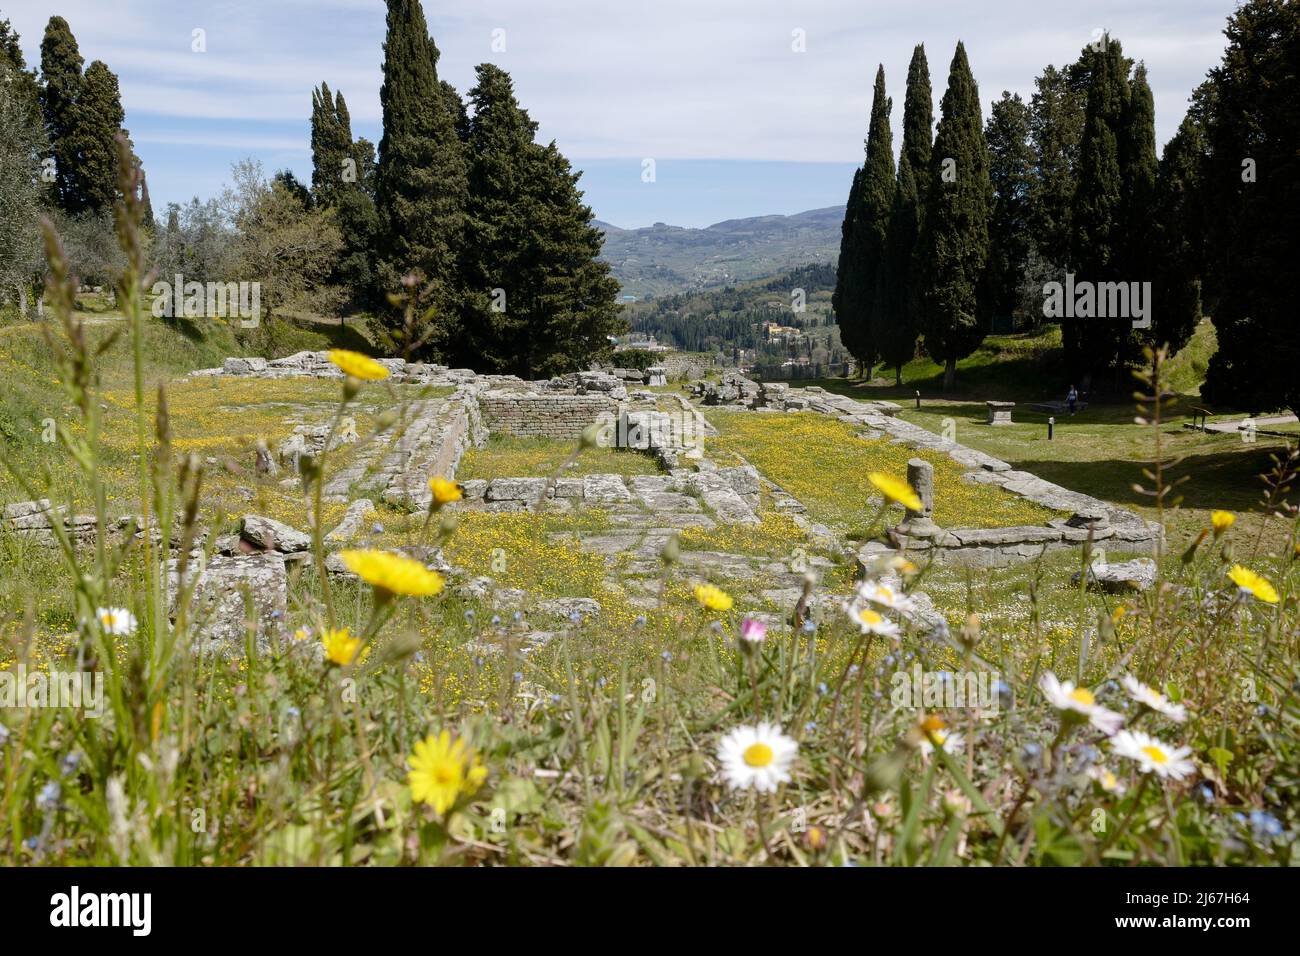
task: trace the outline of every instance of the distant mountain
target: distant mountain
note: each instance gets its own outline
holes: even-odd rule
[[[624,293],[638,299],[722,286],[783,273],[801,265],[837,261],[844,207],[840,205],[785,216],[773,215],[723,221],[702,229],[671,226],[661,223],[638,229],[623,229],[600,221],[595,224],[606,233],[601,257],[610,263]]]

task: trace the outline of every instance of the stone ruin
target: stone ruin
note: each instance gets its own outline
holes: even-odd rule
[[[1135,514],[1038,478],[900,419],[898,406],[889,402],[861,402],[817,388],[755,382],[733,371],[716,384],[696,382],[686,394],[644,390],[666,376],[620,369],[572,373],[538,381],[391,359],[382,361],[395,383],[453,389],[447,398],[415,397],[404,405],[397,425],[360,443],[345,467],[327,477],[323,492],[330,501],[349,503],[342,520],[324,536],[327,573],[349,575],[335,551],[364,537],[374,521],[374,500],[420,512],[429,505],[428,475],[454,476],[465,451],[484,444],[491,433],[573,440],[595,423],[603,445],[656,456],[664,473],[626,478],[616,474],[548,478],[504,476],[463,482],[464,498],[455,508],[490,511],[563,511],[591,505],[607,513],[614,531],[579,536],[583,548],[602,555],[629,575],[619,585],[641,589],[631,600],[654,606],[661,549],[679,529],[759,524],[762,501],[794,520],[820,548],[832,554],[852,554],[837,533],[808,519],[804,505],[746,463],[722,468],[706,456],[702,438],[714,432],[696,405],[730,406],[770,414],[808,412],[835,416],[861,435],[947,455],[965,468],[964,480],[991,484],[1062,513],[1042,526],[972,529],[939,527],[933,520],[933,468],[922,458],[911,459],[907,476],[923,503],[886,536],[856,549],[860,568],[880,567],[880,559],[900,550],[944,563],[990,568],[1033,559],[1048,551],[1109,542],[1116,551],[1152,551],[1160,529]],[[193,587],[207,648],[242,649],[250,627],[259,645],[283,635],[289,577],[314,563],[308,534],[264,516],[247,514],[236,533],[217,538],[205,563],[202,537],[182,562],[178,541],[171,542],[169,601],[184,587]],[[686,550],[681,563],[686,573],[764,580],[763,598],[790,606],[802,592],[803,571],[768,558]],[[82,546],[95,541],[95,517],[69,514],[45,500],[6,505],[0,531],[43,546],[54,546],[56,521]],[[281,468],[294,475],[300,456],[359,442],[355,422],[344,420],[331,436],[328,424],[302,424],[273,451],[259,444],[253,463],[258,474],[272,478]],[[324,352],[301,352],[282,359],[236,358],[190,376],[343,378]],[[439,552],[421,547],[415,556],[452,576],[454,592],[504,608],[523,598],[479,580],[458,582]],[[1118,589],[1144,586],[1146,563],[1091,568],[1088,585]],[[110,535],[142,534],[137,520],[125,515],[112,521]],[[584,615],[600,613],[598,603],[583,598]],[[814,556],[811,570],[831,562]]]

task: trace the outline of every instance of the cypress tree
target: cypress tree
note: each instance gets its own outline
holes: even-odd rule
[[[544,148],[534,142],[536,124],[516,101],[510,76],[492,64],[477,67],[477,85],[469,92],[474,109],[467,131],[470,194],[469,221],[462,265],[469,310],[457,357],[479,368],[515,373],[528,378],[576,369],[609,350],[608,335],[621,329],[616,302],[618,287],[606,264],[598,261],[602,235],[591,225],[592,214],[576,188],[578,177],[552,143]]]
[[[896,184],[890,120],[893,100],[886,95],[885,73],[881,64],[876,75],[860,202],[858,265],[861,316],[860,359],[867,374],[880,355],[879,345],[886,322],[887,291],[882,280],[885,276],[888,232]]]
[[[311,182],[313,192],[318,201],[328,205],[333,194],[342,183],[343,163],[347,153],[339,149],[338,119],[333,96],[326,82],[322,82],[320,86],[312,90],[312,109],[310,129],[310,139],[313,165]]]
[[[861,204],[861,185],[864,171],[859,167],[854,173],[841,227],[841,242],[837,266],[835,287],[832,296],[832,310],[839,328],[841,344],[850,355],[856,356],[856,343],[854,336],[858,327],[851,317],[857,314],[856,304],[853,300],[856,258],[858,210]]]
[[[1159,164],[1152,214],[1153,312],[1154,344],[1166,343],[1175,351],[1187,341],[1200,319],[1200,277],[1204,262],[1202,245],[1205,227],[1199,192],[1201,188],[1201,168],[1205,150],[1203,130],[1197,118],[1189,113],[1165,148]]]
[[[6,82],[20,107],[35,121],[40,122],[40,86],[35,71],[28,70],[20,43],[20,38],[7,18],[0,21],[0,82]]]
[[[46,130],[55,164],[55,177],[51,191],[51,203],[74,215],[86,209],[88,201],[82,192],[79,176],[80,146],[77,139],[80,125],[78,106],[83,84],[82,69],[83,61],[76,41],[65,18],[54,16],[48,21],[41,45],[41,69],[42,77],[41,104]]]
[[[1252,412],[1281,408],[1300,409],[1300,351],[1296,336],[1295,294],[1300,285],[1300,265],[1295,252],[1295,223],[1300,220],[1300,160],[1295,147],[1300,141],[1300,77],[1295,66],[1300,60],[1300,5],[1282,0],[1248,0],[1230,17],[1225,32],[1228,42],[1222,61],[1197,95],[1196,107],[1205,118],[1205,161],[1200,200],[1206,216],[1206,296],[1219,340],[1201,394],[1207,401]]]
[[[124,116],[117,77],[102,61],[96,60],[87,68],[77,107],[79,130],[76,138],[80,144],[80,159],[77,172],[86,211],[96,213],[111,211],[118,196],[119,173],[116,137],[122,130]]]
[[[1128,69],[1119,41],[1107,36],[1095,47],[1085,51],[1089,75],[1088,95],[1071,220],[1073,243],[1071,260],[1077,281],[1098,283],[1122,280],[1123,263],[1124,193],[1120,152],[1121,126],[1129,102]],[[1061,321],[1067,365],[1079,378],[1115,366],[1132,324],[1127,318],[1067,317]]]
[[[949,390],[955,382],[957,360],[973,352],[985,335],[979,320],[980,306],[979,297],[988,255],[988,228],[992,199],[987,145],[985,141],[977,86],[971,72],[963,44],[959,41],[951,64],[947,88],[943,96],[929,174],[928,197],[920,244],[923,299],[921,328],[929,355],[945,365],[944,388]]]
[[[1119,143],[1122,190],[1122,212],[1123,238],[1121,249],[1124,268],[1132,280],[1149,280],[1154,264],[1151,257],[1152,245],[1153,210],[1158,172],[1153,98],[1144,64],[1138,63],[1129,85],[1129,94],[1122,117]]]
[[[1033,181],[1034,155],[1030,140],[1030,110],[1018,96],[1005,91],[1001,99],[994,103],[986,129],[990,163],[990,177],[994,199],[989,230],[989,259],[986,273],[987,289],[987,310],[991,317],[1013,316],[1031,250],[1030,193]]]
[[[1032,233],[1038,255],[1054,268],[1063,272],[1069,263],[1071,250],[1070,215],[1075,183],[1074,177],[1084,119],[1084,99],[1064,71],[1049,65],[1035,81],[1035,90],[1030,102],[1030,130],[1037,168],[1031,190]]]
[[[851,194],[850,207],[846,207],[846,224],[842,227],[841,270],[844,276],[836,281],[841,293],[836,311],[841,330],[841,341],[858,362],[864,377],[869,377],[878,355],[876,337],[884,317],[885,299],[879,278],[882,273],[894,190],[894,166],[889,118],[893,102],[886,96],[883,66],[879,66],[875,81],[870,121],[865,147],[865,161]]]
[[[443,339],[449,336],[457,321],[458,285],[456,259],[463,240],[467,194],[466,162],[436,70],[439,53],[429,33],[419,0],[387,0],[387,34],[384,46],[383,84],[380,92],[383,120],[376,184],[376,203],[381,225],[377,277],[382,292],[396,292],[402,278],[410,269],[418,269],[427,281]]]
[[[880,279],[886,291],[884,298],[887,320],[881,324],[878,345],[882,360],[896,369],[896,384],[902,385],[901,368],[914,357],[920,304],[917,283],[916,257],[931,159],[933,117],[931,84],[923,45],[916,45],[909,67],[903,118],[903,140],[899,158],[898,174],[888,234],[887,267]]]

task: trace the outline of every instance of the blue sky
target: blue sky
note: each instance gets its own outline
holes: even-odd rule
[[[955,41],[964,39],[986,109],[1004,88],[1027,97],[1043,65],[1068,63],[1103,28],[1122,39],[1127,55],[1146,61],[1155,98],[1159,144],[1173,136],[1191,91],[1220,57],[1231,0],[1129,0],[1081,4],[1074,0],[886,0],[659,0],[652,4],[586,0],[478,0],[456,4],[424,0],[426,16],[442,54],[439,73],[464,93],[472,84],[474,64],[491,60],[511,72],[522,104],[580,169],[596,217],[626,228],[662,222],[698,227],[727,218],[799,211],[843,202],[862,150],[876,63],[885,65],[897,147],[907,65],[914,42],[925,42],[938,107]],[[385,7],[380,0],[0,0],[0,15],[14,20],[30,64],[38,62],[41,33],[52,11],[68,19],[87,62],[101,58],[120,76],[128,126],[149,176],[155,206],[219,192],[234,161],[254,155],[270,170],[285,167],[308,179],[310,92],[322,79],[346,94],[355,133],[379,142],[379,91]],[[642,159],[656,159],[656,182],[641,182]],[[194,30],[204,30],[207,52],[192,51]]]

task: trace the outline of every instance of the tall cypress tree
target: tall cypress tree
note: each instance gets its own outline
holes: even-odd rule
[[[438,50],[429,34],[419,0],[387,0],[387,34],[384,46],[383,84],[380,93],[384,130],[379,149],[376,195],[381,228],[377,279],[383,291],[395,291],[407,270],[419,269],[431,287],[431,299],[445,340],[456,323],[459,294],[455,260],[463,240],[467,194],[466,162],[451,113],[437,75]]]
[[[1190,112],[1165,148],[1159,164],[1152,212],[1151,253],[1153,284],[1153,334],[1150,339],[1156,344],[1166,343],[1175,351],[1187,341],[1200,318],[1200,278],[1204,265],[1203,238],[1206,230],[1201,199],[1201,169],[1206,151],[1202,125]]]
[[[1207,84],[1198,92],[1197,107],[1205,117],[1206,158],[1200,200],[1206,212],[1207,236],[1206,288],[1219,344],[1201,391],[1207,401],[1253,412],[1283,407],[1300,410],[1300,349],[1296,336],[1295,294],[1300,285],[1300,262],[1295,253],[1295,223],[1300,220],[1300,115],[1295,106],[1300,100],[1300,5],[1284,0],[1247,0],[1230,17],[1225,32],[1228,42],[1221,65],[1211,71]]]
[[[349,157],[351,146],[350,130],[344,132],[334,96],[327,83],[322,82],[320,87],[312,90],[311,144],[313,164],[312,177],[312,190],[316,200],[325,205],[331,205],[344,184],[344,161]]]
[[[890,120],[893,100],[887,96],[884,69],[880,64],[876,75],[862,186],[858,257],[859,263],[861,318],[863,332],[860,358],[867,373],[880,355],[879,344],[887,321],[886,304],[887,291],[882,281],[885,274],[888,232],[896,184]]]
[[[1128,68],[1119,41],[1108,36],[1085,52],[1089,75],[1087,103],[1071,217],[1073,244],[1071,258],[1077,281],[1100,283],[1126,279],[1123,272],[1124,185],[1120,151],[1121,131],[1129,97]],[[1067,317],[1061,323],[1067,364],[1079,377],[1115,367],[1132,324],[1124,317]]]
[[[543,147],[534,142],[536,124],[516,101],[510,76],[492,64],[477,67],[477,84],[469,94],[475,110],[468,122],[470,213],[462,266],[470,309],[456,356],[477,368],[516,373],[528,378],[579,369],[588,361],[609,351],[608,335],[622,328],[616,304],[617,286],[606,264],[598,261],[602,239],[576,187],[578,177],[553,144]]]
[[[882,360],[896,369],[896,384],[902,385],[901,367],[914,357],[920,308],[916,261],[917,249],[924,209],[932,149],[933,112],[931,83],[923,45],[916,45],[909,67],[903,117],[903,138],[899,159],[897,182],[888,233],[887,267],[881,277],[887,318],[880,326],[878,345]]]
[[[76,214],[86,209],[87,203],[78,174],[80,159],[80,119],[78,104],[83,85],[82,69],[83,61],[76,41],[65,18],[54,16],[48,22],[41,45],[41,68],[42,78],[41,103],[46,130],[55,164],[55,177],[51,191],[51,202],[67,212]]]
[[[841,341],[858,362],[864,376],[869,376],[878,355],[876,335],[884,313],[884,301],[879,279],[883,265],[894,190],[894,165],[889,120],[892,104],[886,93],[883,66],[879,66],[875,81],[870,122],[865,147],[865,161],[851,196],[851,208],[846,207],[846,224],[842,229],[841,270],[843,279],[837,279],[840,294],[836,312],[841,331]]]
[[[1001,99],[994,103],[986,129],[990,161],[990,177],[994,198],[990,227],[986,306],[990,317],[1013,316],[1031,250],[1030,194],[1034,172],[1034,155],[1030,140],[1030,110],[1017,95],[1004,91]]]
[[[1085,99],[1064,71],[1049,65],[1036,80],[1030,106],[1030,130],[1037,168],[1031,190],[1032,233],[1038,256],[1055,269],[1064,272],[1071,259],[1070,213],[1073,200],[1079,144],[1082,136]]]
[[[116,137],[122,130],[124,116],[117,77],[102,61],[96,60],[86,70],[77,112],[80,131],[77,138],[81,145],[78,177],[86,211],[96,213],[111,211],[118,196],[119,173]]]
[[[8,19],[2,19],[0,23],[0,82],[5,82],[15,97],[18,104],[31,114],[31,119],[40,121],[40,86],[35,71],[28,70],[20,43],[20,38]]]
[[[930,356],[945,365],[944,388],[949,390],[955,382],[956,362],[976,349],[986,334],[979,320],[979,298],[988,255],[988,227],[992,202],[988,152],[984,134],[977,85],[971,72],[963,42],[958,42],[951,66],[936,134],[929,175],[928,198],[920,245],[923,299],[921,330]]]
[[[839,328],[841,344],[849,354],[856,357],[856,343],[854,336],[858,329],[853,317],[857,315],[857,307],[854,301],[858,211],[861,204],[861,188],[863,171],[860,166],[854,173],[841,227],[841,241],[837,266],[835,287],[832,294],[832,310]]]
[[[1120,169],[1122,184],[1122,226],[1124,231],[1121,246],[1124,268],[1133,281],[1149,281],[1154,264],[1151,257],[1152,245],[1153,211],[1158,173],[1153,96],[1147,78],[1145,66],[1139,62],[1129,84],[1129,93],[1121,119],[1121,128],[1119,137]]]

